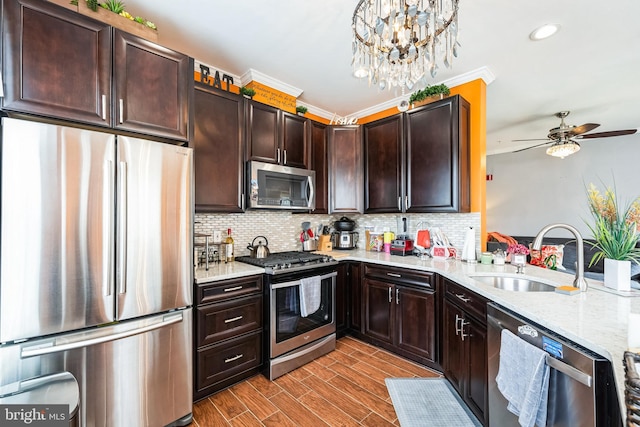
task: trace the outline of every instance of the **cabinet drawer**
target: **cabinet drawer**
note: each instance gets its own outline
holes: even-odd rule
[[[201,390],[224,380],[232,376],[253,368],[259,367],[262,361],[262,355],[261,351],[262,345],[262,332],[258,331],[235,339],[201,349],[197,351],[197,366],[196,389]]]
[[[211,303],[237,297],[258,293],[262,294],[262,275],[257,276],[253,276],[216,282],[201,284],[197,286],[196,305],[207,303]]]
[[[215,343],[216,342],[259,329],[262,327],[262,295],[258,295],[197,307],[197,347]]]
[[[488,301],[484,298],[466,288],[448,280],[445,280],[445,294],[450,300],[470,314],[476,317],[486,323],[486,306]]]
[[[433,273],[414,270],[396,268],[384,266],[365,264],[365,277],[380,279],[391,283],[417,285],[422,287],[434,289],[434,284],[433,279],[434,275]]]

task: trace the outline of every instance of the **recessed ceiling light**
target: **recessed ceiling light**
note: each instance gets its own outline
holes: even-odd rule
[[[560,28],[560,24],[546,24],[539,27],[530,33],[529,38],[534,41],[537,41],[545,39],[555,34]]]

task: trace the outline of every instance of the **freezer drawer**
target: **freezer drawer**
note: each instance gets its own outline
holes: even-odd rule
[[[30,378],[67,371],[76,378],[80,388],[80,407],[78,415],[81,426],[163,426],[182,419],[186,424],[190,419],[192,408],[192,308],[182,310],[77,333],[62,335],[15,344],[0,346],[0,390],[4,386]]]

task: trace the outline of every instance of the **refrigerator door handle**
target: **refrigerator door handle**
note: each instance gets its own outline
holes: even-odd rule
[[[100,335],[93,338],[90,335],[78,341],[72,342],[66,342],[59,344],[55,344],[55,341],[51,341],[44,345],[36,345],[32,347],[24,347],[21,351],[21,358],[26,358],[35,356],[39,356],[82,348],[117,340],[163,328],[173,324],[183,322],[183,312],[178,313],[172,313],[164,316],[162,321],[160,322],[134,329],[107,335],[103,335],[103,330],[96,330],[95,335]]]
[[[120,215],[118,221],[118,235],[119,249],[118,253],[119,257],[118,261],[119,283],[119,293],[122,294],[126,293],[127,259],[127,185],[127,163],[122,161],[119,164],[118,196],[119,194],[118,207]]]
[[[108,186],[108,191],[104,192],[103,209],[103,214],[104,218],[108,218],[106,225],[106,229],[103,228],[103,240],[106,247],[103,253],[105,254],[104,271],[104,285],[103,296],[111,296],[114,285],[112,272],[114,264],[113,231],[113,210],[114,184],[114,165],[112,160],[108,160],[104,178],[105,182]]]

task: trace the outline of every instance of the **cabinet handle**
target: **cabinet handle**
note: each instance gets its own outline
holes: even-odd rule
[[[465,322],[464,318],[461,318],[460,331],[461,341],[465,341],[465,338],[469,336],[469,334],[465,334],[464,331],[464,327],[469,324],[469,322]]]
[[[402,210],[401,203],[401,197],[398,197],[398,209],[401,213]]]
[[[459,335],[461,331],[461,327],[460,324],[464,319],[457,314],[456,313],[455,324],[455,328],[456,336],[458,336]]]
[[[388,293],[389,303],[392,303],[392,289],[390,286],[388,289]]]
[[[408,195],[406,195],[405,198],[405,211],[408,211],[410,207],[410,205]]]
[[[396,305],[399,305],[399,288],[396,288]]]
[[[281,151],[279,147],[277,150],[277,163],[280,164],[280,151]]]
[[[240,290],[244,287],[242,286],[235,286],[237,287],[228,288],[224,289],[224,292],[229,292],[233,291]]]
[[[102,102],[102,118],[105,122],[106,120],[106,96],[104,93],[101,98]]]
[[[120,100],[119,98],[119,120],[120,124],[122,124],[124,120],[123,117],[123,113],[124,105],[122,97]]]
[[[465,294],[455,294],[457,298],[466,303],[467,303],[472,300],[471,299],[471,298],[465,296]]]
[[[244,317],[242,316],[238,316],[233,318],[227,319],[226,318],[224,322],[225,324],[234,322],[242,319]]]
[[[243,357],[243,354],[240,354],[233,357],[226,359],[225,358],[225,363],[228,363],[239,359]]]
[[[387,271],[387,276],[395,277],[396,278],[400,278],[402,277],[401,274],[394,273],[388,272]]]
[[[283,150],[283,164],[286,165],[287,163],[287,152],[286,150],[287,149]]]
[[[241,210],[244,211],[245,209],[245,193],[242,193],[241,198]]]

